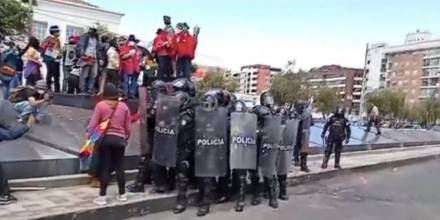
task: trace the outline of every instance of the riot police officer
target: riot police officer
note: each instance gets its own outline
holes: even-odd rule
[[[295,142],[298,131],[299,121],[299,117],[295,112],[291,112],[287,107],[282,107],[280,111],[282,118],[282,125],[283,129],[281,135],[281,142],[279,146],[277,177],[279,185],[279,193],[278,198],[285,201],[288,200],[287,189],[287,177],[292,161]]]
[[[233,103],[233,110],[231,114],[230,148],[230,168],[232,169],[233,175],[237,187],[238,194],[236,202],[235,209],[238,212],[242,212],[245,205],[245,191],[247,171],[251,170],[255,172],[257,169],[257,147],[256,143],[257,135],[257,117],[254,113],[247,112],[246,106],[243,101],[238,100]]]
[[[295,111],[299,114],[300,118],[299,127],[295,145],[294,154],[294,158],[296,165],[299,161],[300,170],[304,172],[310,172],[310,171],[307,165],[307,159],[309,151],[310,146],[309,148],[310,129],[313,125],[313,121],[311,111],[308,107],[307,103],[303,101],[298,101],[295,105]]]
[[[166,88],[166,82],[159,80],[155,80],[151,85],[151,87],[147,86],[145,89],[144,93],[141,93],[143,98],[139,100],[140,102],[140,111],[142,116],[141,121],[140,129],[141,149],[141,156],[138,167],[138,173],[135,179],[134,184],[128,186],[128,190],[135,193],[138,192],[145,192],[144,185],[147,184],[151,184],[152,162],[151,162],[153,151],[154,143],[154,134],[156,114],[156,110],[155,101],[160,94],[165,94],[167,89]]]
[[[273,98],[270,92],[263,92],[260,97],[260,105],[256,106],[253,111],[257,115],[258,131],[257,139],[258,153],[258,168],[262,175],[264,182],[264,189],[268,191],[269,202],[269,206],[273,208],[277,208],[278,204],[276,192],[277,186],[277,181],[276,177],[277,173],[277,168],[278,146],[280,144],[281,136],[281,117],[274,108],[274,103]],[[260,203],[259,180],[258,172],[251,172],[252,191],[253,191],[252,205],[256,205]]]
[[[176,205],[173,211],[175,214],[182,213],[186,208],[188,202],[187,195],[187,190],[189,186],[190,180],[193,176],[194,160],[194,128],[195,122],[194,120],[195,114],[193,106],[196,93],[193,83],[187,79],[181,78],[173,81],[172,86],[176,96],[179,98],[180,102],[179,113],[179,117],[177,145],[176,181],[177,195]]]
[[[198,190],[198,209],[197,216],[204,216],[209,213],[213,193],[212,188],[216,183],[216,179],[228,176],[228,125],[229,127],[228,117],[229,111],[228,106],[228,101],[221,90],[211,90],[204,94],[202,105],[197,106],[195,112],[195,176],[199,179]]]
[[[193,118],[192,101],[195,95],[195,88],[191,81],[182,78],[175,80],[167,85],[167,94],[160,94],[156,100],[156,119],[154,135],[153,164],[153,192],[162,193],[170,191],[175,187],[176,171],[179,170],[181,179],[186,179],[189,168],[190,160],[189,156],[192,151],[191,140]],[[183,195],[180,195],[178,204],[185,204]],[[181,180],[181,189],[187,186],[186,180]],[[180,189],[181,194],[187,190]],[[176,210],[176,212],[181,212],[178,206]]]
[[[323,161],[321,168],[326,169],[328,165],[329,160],[334,148],[335,154],[335,168],[341,169],[340,162],[340,158],[343,146],[342,147],[342,143],[345,139],[345,143],[348,144],[350,139],[351,131],[349,124],[349,122],[345,117],[345,110],[338,108],[335,112],[333,116],[330,117],[328,121],[325,125],[321,135],[322,138],[324,138],[328,129],[329,134],[326,140],[326,144],[327,144]]]

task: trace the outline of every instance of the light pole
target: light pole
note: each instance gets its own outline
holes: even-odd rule
[[[359,110],[359,120],[362,119],[363,108],[365,92],[366,83],[367,73],[367,63],[369,47],[369,45],[367,42],[366,47],[365,54],[364,65],[362,81],[361,96]]]

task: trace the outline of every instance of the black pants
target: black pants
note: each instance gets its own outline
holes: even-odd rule
[[[1,162],[0,164],[0,196],[5,196],[9,195],[10,192],[7,177],[6,179],[6,175],[2,167]]]
[[[334,149],[334,151],[336,156],[335,158],[335,162],[339,163],[340,154],[341,154],[343,146],[342,144],[343,140],[328,138],[327,141],[327,145],[325,151],[325,156],[327,159],[327,161],[330,157]]]
[[[52,61],[48,61],[47,63],[46,61],[47,69],[46,83],[49,89],[51,89],[52,84],[54,84],[54,92],[59,93],[60,91],[60,65],[58,62]],[[53,82],[52,80],[53,77]]]
[[[68,79],[67,80],[68,85],[67,88],[68,88],[67,91],[68,94],[78,94],[82,91],[80,91],[79,82],[80,77],[75,75],[71,74],[70,74]]]
[[[107,72],[106,73],[107,75],[106,82],[109,82],[113,84],[118,88],[119,88],[121,84],[120,77],[118,71],[119,70],[113,69],[106,69]]]
[[[376,131],[379,135],[381,133],[380,126],[380,121],[376,119],[373,119],[373,118],[369,120],[367,126],[367,131],[369,132],[372,126],[374,125],[376,129]]]
[[[172,57],[170,56],[158,56],[158,63],[159,67],[158,74],[158,79],[162,80],[166,82],[169,82],[173,80],[173,75],[174,71],[173,68]]]
[[[106,135],[103,140],[99,147],[100,165],[100,196],[105,196],[110,178],[110,174],[111,170],[115,170],[120,195],[125,194],[125,184],[124,161],[125,145],[125,141],[122,137],[111,135]]]

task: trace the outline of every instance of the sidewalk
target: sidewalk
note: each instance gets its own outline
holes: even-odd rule
[[[165,195],[149,194],[149,189],[146,189],[146,194],[135,194],[129,195],[129,201],[125,203],[117,203],[114,198],[110,198],[109,206],[101,207],[96,206],[91,202],[98,194],[98,189],[94,189],[84,185],[79,186],[56,188],[49,189],[41,191],[25,192],[17,192],[13,194],[20,200],[17,204],[0,207],[0,219],[4,220],[27,219],[120,219],[168,210],[172,208],[175,200],[174,193]],[[341,171],[330,169],[324,170],[320,169],[322,158],[320,155],[312,156],[309,163],[312,172],[308,174],[299,172],[298,168],[292,168],[292,172],[289,174],[290,180],[290,185],[300,184],[306,182],[330,177],[336,175],[350,174],[351,172],[385,168],[391,166],[398,166],[426,160],[435,159],[440,158],[440,145],[432,146],[412,147],[349,153],[343,154],[341,165],[345,168]],[[112,197],[116,196],[116,185],[111,185],[108,195]],[[329,168],[333,167],[333,158],[329,164]]]

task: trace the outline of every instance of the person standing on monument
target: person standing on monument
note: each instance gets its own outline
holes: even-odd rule
[[[56,26],[51,26],[49,30],[50,34],[42,43],[41,48],[43,55],[43,59],[46,64],[47,68],[47,72],[46,81],[48,89],[51,89],[52,84],[54,84],[54,89],[55,93],[60,93],[60,61],[62,57],[61,48],[61,43],[59,38],[60,36],[60,31],[59,27],[55,25]]]

